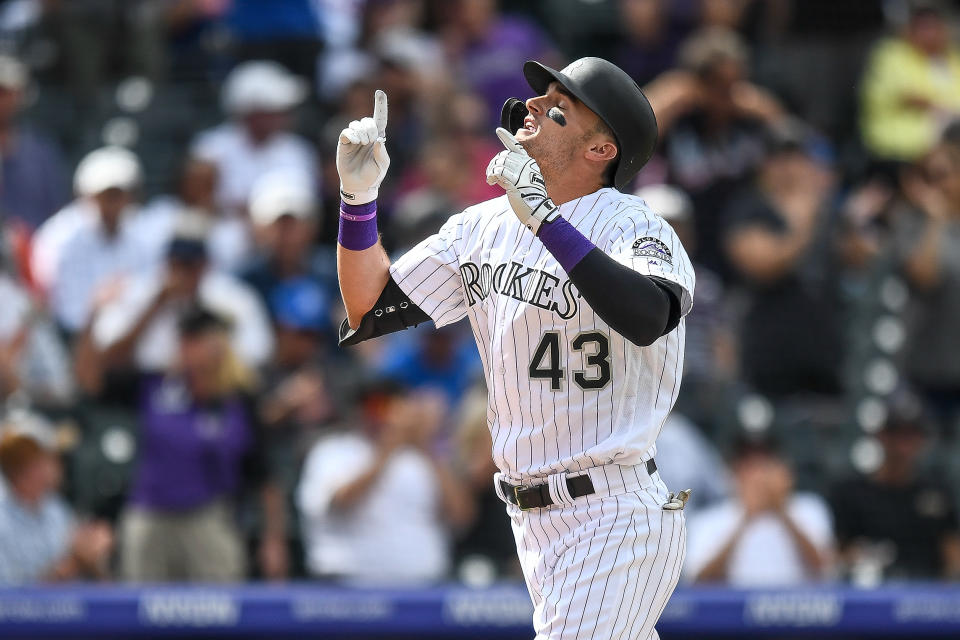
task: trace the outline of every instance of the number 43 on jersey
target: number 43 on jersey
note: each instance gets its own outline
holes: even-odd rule
[[[609,338],[598,330],[577,334],[570,343],[570,351],[583,353],[584,369],[573,369],[573,380],[582,390],[595,390],[604,388],[611,380],[611,367],[609,357]],[[528,370],[531,379],[550,379],[550,390],[557,391],[562,389],[565,376],[565,367],[561,357],[561,334],[556,331],[549,331],[544,333],[533,354]]]

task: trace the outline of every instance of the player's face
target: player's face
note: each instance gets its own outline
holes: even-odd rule
[[[551,82],[545,94],[528,100],[526,104],[529,114],[524,121],[524,126],[516,132],[516,137],[527,152],[546,171],[553,169],[561,170],[567,168],[576,157],[588,149],[597,133],[598,116],[580,101],[571,95],[558,82]]]

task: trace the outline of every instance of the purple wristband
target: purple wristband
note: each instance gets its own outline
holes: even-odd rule
[[[361,251],[375,245],[378,240],[378,233],[376,216],[377,212],[375,201],[359,205],[354,205],[341,201],[338,243],[347,249],[355,251]]]
[[[539,230],[538,237],[544,245],[556,259],[567,274],[596,246],[572,225],[562,217],[558,217],[553,221],[542,225]]]

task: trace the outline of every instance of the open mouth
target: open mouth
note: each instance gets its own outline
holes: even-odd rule
[[[538,128],[536,123],[534,119],[528,116],[528,117],[524,119],[524,124],[523,129],[530,132],[536,132]]]

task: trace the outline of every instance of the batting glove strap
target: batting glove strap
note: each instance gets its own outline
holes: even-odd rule
[[[553,222],[559,215],[559,210],[550,198],[544,198],[536,208],[532,211],[530,215],[533,220],[537,222],[536,229],[533,229],[535,233],[539,232],[540,226],[543,224]],[[528,224],[529,229],[533,227]]]
[[[346,191],[341,183],[340,194],[343,202],[353,205],[361,205],[374,202],[378,196],[378,187],[374,187],[359,191]]]

